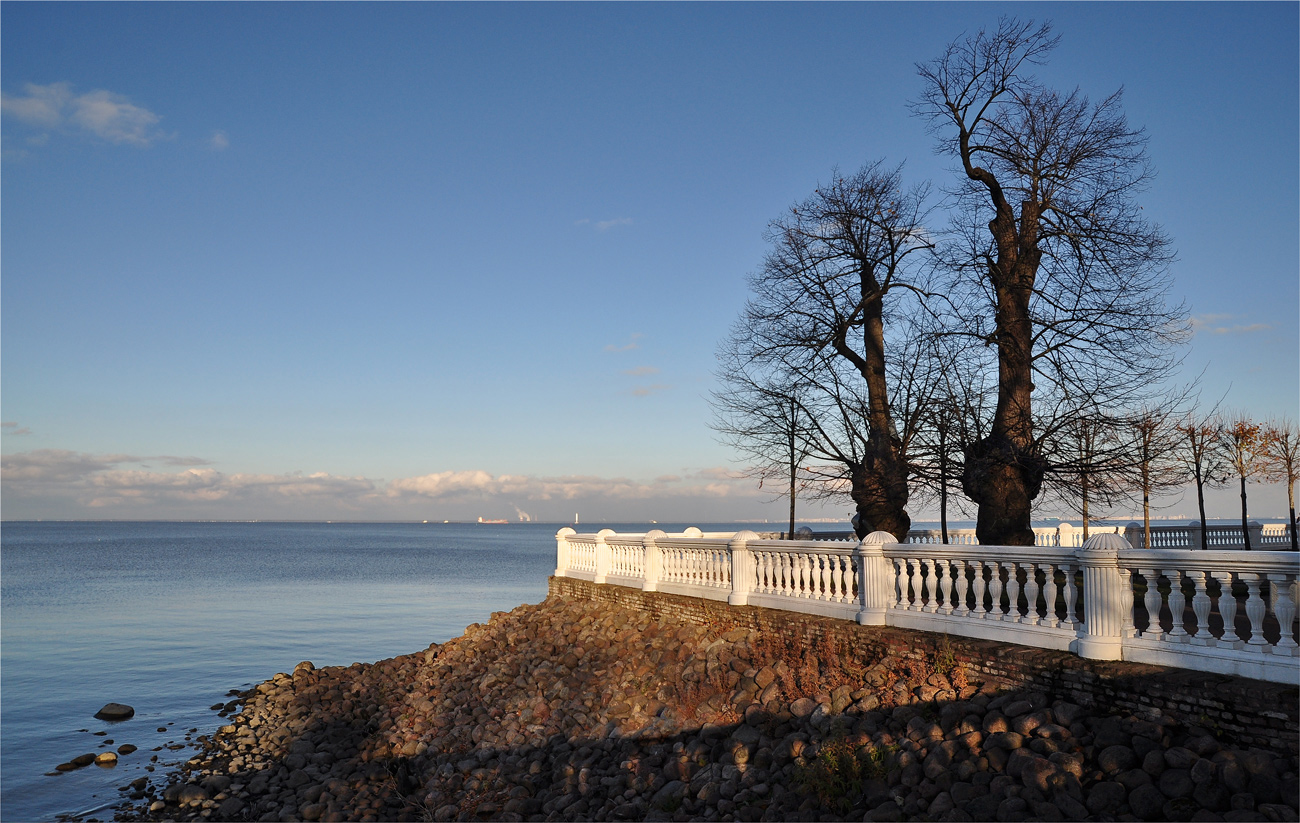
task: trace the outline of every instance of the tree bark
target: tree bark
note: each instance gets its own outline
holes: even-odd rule
[[[946,545],[949,541],[947,517],[947,463],[946,440],[946,421],[939,427],[940,489],[940,503],[942,543]]]
[[[1198,465],[1195,475],[1201,529],[1200,530],[1201,534],[1202,550],[1208,550],[1208,538],[1206,533],[1207,525],[1205,510],[1203,489],[1204,481]]]
[[[1243,474],[1240,478],[1240,494],[1242,510],[1242,527],[1244,547],[1247,551],[1252,550],[1249,534],[1247,512],[1247,503],[1246,480]]]

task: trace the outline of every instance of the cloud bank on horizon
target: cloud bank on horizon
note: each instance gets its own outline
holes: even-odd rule
[[[679,510],[685,517],[700,503],[728,500],[752,503],[763,499],[752,480],[721,467],[661,476],[647,482],[618,477],[576,476],[545,477],[491,473],[483,470],[445,471],[387,481],[325,472],[275,474],[223,473],[202,457],[99,455],[59,449],[38,449],[0,457],[0,475],[5,519],[70,518],[115,519],[132,518],[335,519],[472,519],[478,515],[501,516],[527,501],[539,520],[565,520],[575,508],[613,512],[603,519],[669,519]],[[154,465],[183,468],[179,471],[160,471]]]

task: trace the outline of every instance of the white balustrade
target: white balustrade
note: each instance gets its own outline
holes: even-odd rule
[[[1300,680],[1300,647],[1296,634],[1297,601],[1300,597],[1300,564],[1290,551],[1201,551],[1199,524],[1152,530],[1152,544],[1179,543],[1181,548],[1134,549],[1129,538],[1146,536],[1138,525],[1100,527],[1084,542],[1080,530],[1065,524],[1035,533],[1035,546],[980,546],[951,531],[946,545],[927,532],[900,544],[885,532],[874,532],[862,541],[765,539],[750,531],[705,534],[701,531],[579,534],[566,528],[557,533],[557,575],[689,596],[856,620],[865,625],[890,625],[1073,652],[1093,659],[1119,659],[1286,682]],[[1222,543],[1233,531],[1239,548],[1241,528],[1207,528],[1206,538]],[[1265,533],[1268,539],[1290,539],[1284,526]]]

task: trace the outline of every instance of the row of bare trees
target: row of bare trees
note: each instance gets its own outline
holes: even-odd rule
[[[1106,505],[1138,488],[1145,500],[1177,483],[1172,465],[1186,466],[1187,435],[1180,434],[1192,392],[1168,390],[1189,331],[1185,307],[1168,305],[1171,241],[1142,214],[1137,198],[1150,178],[1144,130],[1128,125],[1118,92],[1094,103],[1077,90],[1065,93],[1043,86],[1029,73],[1058,43],[1049,26],[1003,19],[996,29],[956,41],[938,58],[917,67],[925,87],[912,108],[931,125],[939,151],[958,161],[949,185],[905,184],[902,167],[880,160],[832,178],[768,226],[770,250],[750,282],[752,297],[720,350],[715,426],[763,479],[789,481],[792,525],[795,495],[852,497],[859,535],[878,529],[902,536],[910,529],[909,503],[937,498],[945,531],[951,489],[960,488],[956,507],[975,506],[978,539],[985,544],[1032,545],[1031,506],[1044,493],[1078,506],[1086,524],[1093,505]],[[1221,483],[1218,463],[1197,461],[1206,484]],[[1226,426],[1212,426],[1217,456]]]

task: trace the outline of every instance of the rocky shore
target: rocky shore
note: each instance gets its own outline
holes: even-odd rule
[[[928,659],[844,659],[831,641],[816,649],[790,648],[756,631],[658,618],[620,606],[554,597],[501,614],[445,644],[377,663],[318,669],[305,662],[240,695],[237,713],[179,771],[133,789],[136,798],[117,812],[123,820],[878,820],[1253,820],[1300,820],[1300,764],[1295,756],[1237,746],[1212,726],[1182,725],[1159,712],[1102,714],[1033,690],[1007,692],[972,680],[968,670],[940,651]]]

